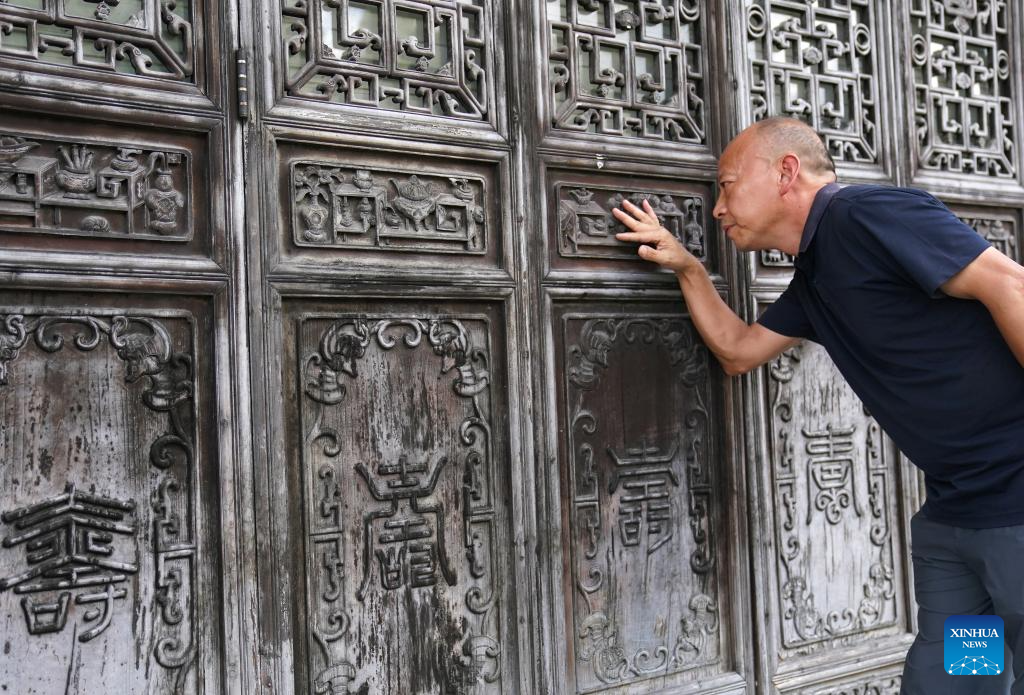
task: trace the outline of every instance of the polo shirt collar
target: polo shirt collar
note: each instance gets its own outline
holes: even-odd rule
[[[842,188],[837,182],[831,182],[818,190],[814,199],[804,227],[798,253],[803,253],[809,246],[813,238],[817,228],[831,199]]]

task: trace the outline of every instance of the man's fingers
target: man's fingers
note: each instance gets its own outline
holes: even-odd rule
[[[616,234],[616,238],[621,241],[644,243],[657,243],[662,237],[663,233],[659,230],[624,232]]]
[[[634,204],[628,200],[623,200],[622,205],[635,217],[643,221],[651,221],[653,220],[648,218],[648,212]],[[649,212],[650,208],[649,205],[647,205],[647,209]],[[646,204],[646,200],[643,202]]]

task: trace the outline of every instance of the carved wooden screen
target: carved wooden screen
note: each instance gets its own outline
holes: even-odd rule
[[[993,245],[1020,259],[1024,243],[1022,14],[1019,3],[952,0],[258,0],[8,0],[0,3],[0,257],[0,688],[11,692],[280,693],[395,695],[749,693],[894,695],[915,624],[906,521],[920,503],[920,481],[817,346],[805,343],[744,380],[726,377],[701,342],[671,274],[658,271],[617,240],[612,208],[646,198],[679,241],[702,260],[721,296],[751,321],[786,288],[794,263],[780,251],[738,255],[712,220],[717,156],[733,133],[774,113],[802,117],[822,133],[844,180],[922,186],[935,192]]]

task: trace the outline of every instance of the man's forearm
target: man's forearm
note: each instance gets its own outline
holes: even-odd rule
[[[747,328],[747,324],[724,302],[702,266],[698,266],[676,274],[693,323],[708,347],[724,365],[736,360],[738,345]]]
[[[1002,336],[1022,367],[1024,367],[1024,279],[1014,284],[1013,289],[1005,294],[995,303],[988,308]]]

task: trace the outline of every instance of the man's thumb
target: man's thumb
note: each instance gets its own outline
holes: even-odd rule
[[[655,261],[658,251],[654,248],[647,245],[640,245],[638,250],[638,254],[642,259],[650,261]]]

